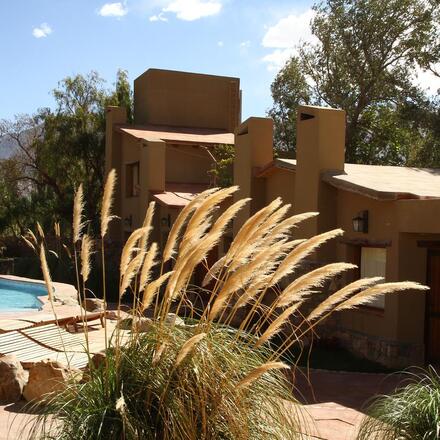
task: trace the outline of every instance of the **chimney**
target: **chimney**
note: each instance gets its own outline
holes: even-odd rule
[[[318,217],[308,221],[301,229],[301,237],[309,237],[322,232],[333,226],[336,213],[335,205],[330,209],[332,205],[331,199],[335,196],[326,184],[321,182],[321,174],[325,171],[333,170],[340,172],[344,172],[345,146],[345,111],[331,108],[308,106],[299,106],[297,116],[297,134],[296,157],[297,161],[295,187],[295,199],[294,212],[299,213],[315,211],[321,213]]]
[[[265,202],[265,192],[263,179],[256,179],[254,176],[254,170],[262,167],[270,163],[273,159],[273,120],[269,118],[250,117],[235,130],[234,184],[238,185],[239,189],[235,194],[234,199],[237,200],[248,197],[253,199],[242,209],[234,220],[233,230],[235,235],[243,224],[251,215],[264,206]]]

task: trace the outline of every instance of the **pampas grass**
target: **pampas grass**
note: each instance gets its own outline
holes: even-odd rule
[[[281,362],[281,355],[332,312],[346,310],[365,303],[380,294],[411,290],[423,291],[425,287],[413,282],[377,284],[378,278],[355,281],[325,299],[304,320],[302,313],[307,302],[324,283],[355,267],[346,263],[331,263],[295,278],[298,267],[325,243],[341,235],[344,231],[337,229],[306,239],[292,239],[291,230],[318,214],[310,213],[288,216],[290,208],[278,198],[251,216],[239,230],[226,253],[208,268],[208,256],[219,244],[228,225],[249,200],[238,200],[220,213],[220,207],[230,200],[237,188],[209,189],[193,199],[180,212],[171,228],[161,256],[158,244],[148,242],[154,217],[154,203],[149,204],[142,227],[133,231],[121,250],[118,315],[124,295],[131,289],[133,297],[131,336],[124,344],[119,324],[106,349],[106,360],[101,368],[90,367],[91,373],[87,383],[72,385],[65,393],[54,397],[47,412],[37,419],[44,427],[50,414],[58,423],[55,428],[59,439],[116,439],[125,438],[155,440],[185,439],[189,440],[300,439],[298,417],[287,414],[282,400],[288,400],[299,413],[300,406],[293,396],[287,376],[280,371],[291,367]],[[82,234],[82,186],[75,195],[73,223],[73,243],[76,258],[76,244],[81,240],[81,275],[85,284],[90,274],[91,237]],[[100,233],[103,249],[111,214],[112,197],[116,176],[110,172],[104,191]],[[192,285],[195,272],[203,268],[207,271],[202,287]],[[147,326],[136,325],[143,315],[152,316]],[[172,311],[186,319],[184,326],[168,314]],[[277,347],[271,342],[280,332],[285,340]],[[42,269],[48,275],[45,253],[41,250]],[[279,284],[288,277],[289,281],[284,289]],[[153,277],[155,264],[161,267]]]

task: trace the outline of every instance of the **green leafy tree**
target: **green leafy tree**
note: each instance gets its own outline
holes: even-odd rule
[[[400,130],[397,116],[393,116],[394,122],[381,121],[377,118],[389,118],[393,111],[418,100],[420,92],[413,82],[418,66],[431,67],[439,60],[438,45],[440,35],[436,20],[440,7],[438,3],[421,0],[327,0],[314,7],[316,14],[311,23],[311,30],[318,40],[316,44],[303,44],[298,51],[298,56],[291,59],[275,79],[274,85],[281,81],[285,89],[278,86],[277,90],[282,90],[281,97],[273,93],[275,108],[281,102],[290,100],[299,105],[301,92],[294,79],[290,85],[285,78],[297,77],[299,70],[310,85],[309,102],[345,109],[347,115],[346,144],[346,159],[350,162],[385,163],[396,163],[405,163],[407,157],[401,154],[410,147],[399,142],[409,139],[405,127],[401,133],[395,133],[395,129]],[[281,116],[282,122],[276,120],[276,127],[283,123],[294,127],[295,119]],[[365,141],[374,142],[376,154],[371,157],[371,148],[366,145]],[[294,150],[294,137],[290,136],[288,146]],[[387,151],[397,146],[399,150],[392,153]],[[387,128],[394,133],[384,133]]]
[[[53,92],[56,103],[56,110],[41,109],[33,116],[23,115],[17,116],[13,121],[0,121],[0,136],[14,144],[14,151],[7,162],[2,162],[1,174],[6,184],[2,190],[6,200],[27,202],[27,214],[18,228],[9,216],[0,212],[0,233],[15,231],[21,234],[21,229],[40,221],[44,226],[51,227],[54,220],[64,220],[69,224],[74,188],[83,181],[87,212],[92,229],[98,221],[100,198],[99,189],[103,185],[105,160],[105,106],[110,105],[125,105],[131,118],[132,113],[132,95],[126,72],[119,70],[114,90],[108,91],[103,80],[96,72],[64,78]]]

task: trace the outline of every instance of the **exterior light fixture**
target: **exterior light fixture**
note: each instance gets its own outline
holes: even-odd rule
[[[131,213],[128,217],[124,218],[124,223],[126,227],[131,227],[132,225],[132,217]]]
[[[369,211],[365,210],[358,213],[357,216],[352,219],[353,225],[353,229],[355,232],[368,233],[368,212]]]
[[[168,213],[167,217],[162,217],[161,220],[161,226],[164,227],[170,228],[171,226],[171,217]]]

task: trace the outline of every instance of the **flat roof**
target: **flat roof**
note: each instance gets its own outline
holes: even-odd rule
[[[229,144],[233,145],[235,143],[234,134],[223,130],[217,129],[191,128],[153,125],[137,126],[118,125],[116,129],[122,132],[134,137],[139,140],[154,142],[155,141],[163,141],[167,143],[209,145]]]
[[[410,199],[435,199],[440,198],[440,169],[416,168],[392,166],[367,165],[357,164],[345,164],[345,173],[328,171],[322,174],[322,179],[335,187],[354,192],[360,193],[376,199],[385,200]]]
[[[337,188],[361,194],[379,200],[418,199],[440,199],[440,169],[371,165],[345,163],[344,172],[328,170],[322,174],[322,180]],[[284,169],[295,171],[297,164],[295,159],[276,159],[258,171],[257,176],[262,177],[267,176],[276,169]]]
[[[188,204],[193,198],[208,188],[208,184],[188,183],[176,183],[168,182],[165,186],[165,191],[150,191],[152,198],[162,205],[174,208],[182,208]]]

